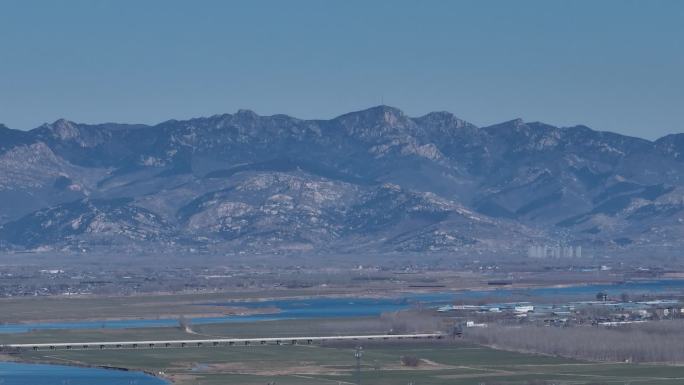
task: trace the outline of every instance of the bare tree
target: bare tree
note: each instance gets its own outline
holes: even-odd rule
[[[400,359],[402,365],[408,367],[418,367],[420,363],[420,359],[418,357],[414,356],[401,356]]]
[[[625,362],[643,362],[684,363],[684,351],[681,347],[681,336],[684,332],[684,323],[680,320],[669,320],[664,321],[609,328],[584,326],[560,328],[531,325],[522,325],[511,327],[497,325],[484,329],[471,328],[464,331],[464,337],[480,344],[518,351],[534,352],[573,358],[600,361]]]
[[[189,333],[192,332],[191,323],[190,319],[187,318],[183,315],[181,315],[178,320],[178,326],[181,330]]]

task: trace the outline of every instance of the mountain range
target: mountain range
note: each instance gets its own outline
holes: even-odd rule
[[[262,116],[250,111],[180,121],[170,120],[153,126],[108,123],[92,125],[60,120],[28,131],[12,130],[0,124],[0,248],[5,251],[118,252],[286,253],[431,253],[524,255],[531,245],[579,245],[598,254],[642,250],[673,253],[684,243],[684,134],[673,134],[653,141],[590,129],[586,126],[560,127],[519,119],[481,128],[445,111],[412,118],[392,106],[379,106],[326,120],[303,120],[284,115]]]

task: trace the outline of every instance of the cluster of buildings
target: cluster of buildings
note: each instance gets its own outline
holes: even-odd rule
[[[528,249],[528,257],[540,259],[549,258],[554,258],[558,259],[563,258],[582,258],[582,246],[556,245],[531,245]]]
[[[533,323],[551,326],[591,325],[609,327],[665,319],[684,318],[684,304],[678,299],[663,299],[643,301],[624,301],[610,300],[600,292],[595,301],[588,301],[570,302],[566,304],[534,304],[526,302],[478,305],[448,305],[439,307],[437,311],[457,320],[464,327],[487,327],[488,323]]]
[[[524,303],[511,303],[503,304],[481,305],[445,305],[438,308],[437,311],[442,313],[454,311],[471,312],[480,312],[499,313],[508,312],[519,316],[527,314],[534,311],[536,307],[526,302]]]

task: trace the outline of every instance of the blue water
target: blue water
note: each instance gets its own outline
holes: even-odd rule
[[[536,298],[554,298],[571,297],[588,300],[593,300],[598,292],[604,292],[611,296],[617,296],[622,293],[634,294],[677,294],[684,293],[684,280],[661,280],[659,281],[642,281],[608,284],[561,287],[530,288],[526,289],[499,288],[491,290],[471,290],[452,292],[424,293],[407,293],[397,298],[319,298],[298,300],[294,299],[284,299],[256,302],[246,302],[239,305],[249,308],[277,308],[282,310],[275,317],[292,319],[373,316],[386,312],[402,310],[418,304],[425,307],[436,307],[447,304],[452,304],[459,300],[485,298],[505,299],[510,296]],[[259,316],[252,316],[253,319],[271,319],[275,316],[267,314]],[[236,304],[227,302],[225,306],[233,306]]]
[[[7,385],[167,385],[166,381],[143,373],[131,371],[110,370],[90,368],[81,368],[65,366],[25,364],[20,363],[0,362],[0,385]]]
[[[264,301],[226,302],[225,306],[240,306],[255,309],[279,308],[279,312],[275,313],[244,316],[235,316],[196,318],[190,321],[195,324],[242,322],[291,319],[355,317],[364,316],[374,316],[386,312],[402,310],[419,303],[427,307],[434,307],[447,304],[451,304],[460,299],[473,299],[493,297],[504,298],[508,296],[551,297],[574,297],[589,300],[594,299],[595,294],[602,291],[614,297],[624,292],[633,295],[643,293],[659,294],[684,293],[684,280],[657,280],[653,281],[638,281],[621,283],[564,287],[518,289],[506,288],[499,288],[491,290],[481,290],[433,293],[406,293],[394,298],[325,298],[303,299],[283,299]],[[21,333],[41,329],[97,329],[101,328],[116,329],[178,326],[177,319],[142,319],[135,320],[91,321],[18,324],[8,324],[0,325],[0,333]]]

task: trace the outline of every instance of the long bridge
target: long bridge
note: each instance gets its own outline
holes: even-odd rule
[[[283,337],[251,338],[228,338],[206,339],[180,340],[138,341],[81,342],[39,343],[0,345],[0,351],[32,350],[36,351],[49,350],[94,350],[117,349],[146,349],[169,348],[189,348],[264,345],[294,345],[301,344],[308,345],[318,343],[352,341],[377,341],[400,340],[441,339],[447,335],[440,333],[419,333],[417,334],[389,334],[367,335],[327,336]]]

